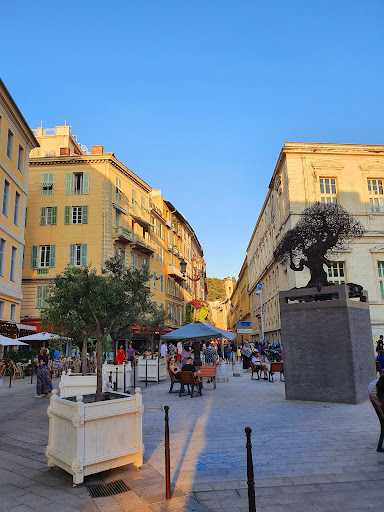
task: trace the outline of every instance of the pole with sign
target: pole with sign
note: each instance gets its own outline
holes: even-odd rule
[[[258,285],[257,283],[257,289],[256,294],[259,295],[260,301],[260,311],[261,329],[261,337],[264,341],[264,334],[263,315],[263,309],[262,292],[263,286],[260,282]]]

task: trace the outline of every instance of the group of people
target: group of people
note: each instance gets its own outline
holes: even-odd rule
[[[120,347],[117,351],[116,358],[116,364],[119,365],[125,363],[123,362],[130,363],[133,367],[133,363],[136,353],[132,346],[132,344],[129,344],[129,347],[126,352],[121,344]]]

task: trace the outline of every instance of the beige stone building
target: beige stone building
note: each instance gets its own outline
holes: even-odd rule
[[[232,332],[237,333],[237,322],[242,321],[251,321],[249,295],[248,290],[249,286],[248,279],[248,275],[247,258],[245,258],[231,296],[230,301],[230,314],[228,319],[229,325],[232,329]],[[251,341],[251,335],[248,333],[240,333],[236,336],[239,343],[247,341]]]
[[[20,307],[22,296],[22,270],[24,250],[24,233],[27,195],[28,191],[28,166],[30,150],[38,145],[37,141],[19,109],[0,78],[0,189],[1,193],[0,228],[0,334],[10,337],[17,337],[22,326],[18,325],[20,321]]]
[[[282,235],[296,223],[303,209],[314,202],[338,202],[361,221],[366,230],[365,235],[354,243],[350,251],[342,254],[328,269],[329,280],[336,283],[351,282],[360,284],[368,291],[373,329],[384,331],[384,146],[345,144],[299,143],[286,142],[281,151],[269,185],[269,189],[247,249],[247,256],[251,319],[253,323],[253,340],[260,337],[260,310],[259,297],[255,295],[257,283],[263,283],[263,306],[265,338],[270,341],[278,341],[280,337],[280,319],[278,291],[305,286],[309,279],[309,271],[295,272],[285,265],[276,264],[273,260],[273,251]]]

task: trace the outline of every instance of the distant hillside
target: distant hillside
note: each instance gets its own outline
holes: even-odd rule
[[[207,300],[210,301],[223,301],[226,299],[225,292],[224,279],[212,278],[206,278],[207,287],[208,291]],[[235,285],[235,281],[236,282],[234,278],[231,279]]]

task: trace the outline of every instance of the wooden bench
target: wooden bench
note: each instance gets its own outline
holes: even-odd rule
[[[174,384],[181,384],[180,380],[179,380],[173,375],[171,371],[168,370],[169,375],[170,377],[171,385],[169,391],[169,393],[171,393],[173,392],[173,388]],[[177,392],[179,392],[178,390]]]
[[[200,379],[204,378],[213,379],[214,389],[216,389],[216,366],[211,365],[213,366],[202,366],[199,368],[200,374]]]
[[[280,372],[280,381],[283,381],[282,376],[284,376],[284,373],[283,362],[271,362],[270,364],[269,377],[269,381],[274,381],[273,377],[274,373],[279,372]]]
[[[251,379],[252,381],[254,373],[256,373],[257,377],[257,380],[260,380],[263,370],[262,366],[258,365],[257,365],[251,361],[250,360],[251,373],[252,371]]]
[[[186,385],[188,389],[188,393],[193,399],[193,394],[196,387],[200,395],[202,395],[201,388],[201,381],[199,381],[194,377],[193,372],[184,371],[180,371],[180,382],[181,386],[180,388],[179,397],[182,396],[182,392],[185,388]]]
[[[379,441],[377,448],[377,452],[384,452],[383,444],[384,436],[384,412],[383,407],[379,401],[371,397],[370,398],[371,402],[379,419],[381,428],[381,431]]]

